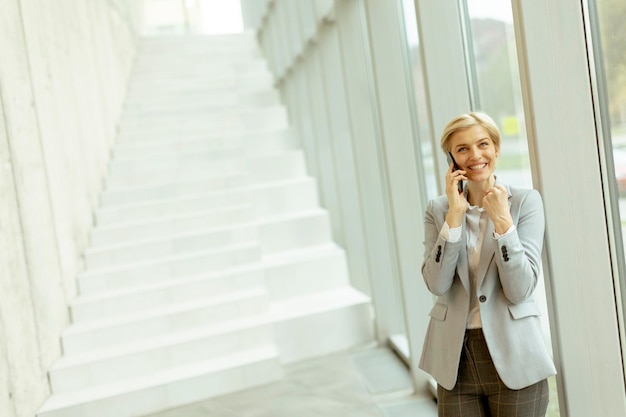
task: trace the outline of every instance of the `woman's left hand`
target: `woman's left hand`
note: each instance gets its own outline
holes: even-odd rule
[[[508,203],[508,194],[506,188],[501,185],[496,185],[491,189],[486,191],[483,200],[483,206],[492,221],[494,225],[495,232],[499,234],[505,234],[513,224]]]

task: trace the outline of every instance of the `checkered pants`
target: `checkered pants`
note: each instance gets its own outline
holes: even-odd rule
[[[447,390],[438,385],[438,417],[544,417],[547,409],[549,398],[549,393],[547,379],[520,390],[512,390],[505,386],[498,375],[490,355],[481,329],[467,330],[460,362],[457,384],[452,390]]]

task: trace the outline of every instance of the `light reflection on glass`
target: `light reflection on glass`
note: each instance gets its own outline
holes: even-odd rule
[[[523,106],[519,76],[514,33],[511,2],[476,0],[467,0],[467,9],[470,22],[470,40],[473,51],[473,58],[476,81],[475,85],[477,109],[488,113],[498,124],[502,133],[502,151],[498,163],[498,176],[507,183],[530,188],[532,184],[524,120]]]
[[[423,66],[421,60],[418,31],[414,4],[413,0],[403,0],[403,9],[404,23],[406,31],[406,38],[409,56],[409,60],[417,118],[419,143],[425,177],[426,193],[428,199],[438,196],[437,183],[435,176],[433,154],[433,149],[431,141],[431,130],[427,110],[427,100],[425,90],[424,81]]]

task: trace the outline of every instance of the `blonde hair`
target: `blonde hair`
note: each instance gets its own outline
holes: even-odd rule
[[[463,130],[476,126],[480,126],[484,128],[495,145],[496,151],[500,151],[501,135],[498,126],[492,118],[485,113],[479,112],[471,112],[471,113],[459,115],[453,119],[444,127],[441,139],[441,147],[445,153],[450,152],[450,148],[449,141],[452,135],[457,132]]]

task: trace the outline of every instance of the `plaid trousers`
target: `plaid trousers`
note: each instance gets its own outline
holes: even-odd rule
[[[438,385],[438,417],[544,417],[547,409],[549,398],[549,393],[547,379],[520,390],[513,390],[506,387],[499,377],[489,353],[485,339],[481,329],[466,330],[466,333],[459,368],[457,384],[452,390],[448,390]]]

